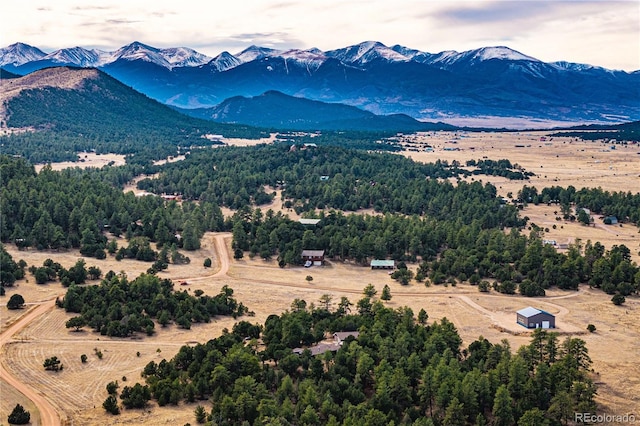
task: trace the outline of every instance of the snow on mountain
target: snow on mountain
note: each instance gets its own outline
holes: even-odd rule
[[[183,47],[176,48],[161,49],[160,53],[168,63],[174,67],[197,66],[208,63],[212,58],[206,55],[200,53],[192,49]]]
[[[294,62],[306,68],[310,74],[315,71],[326,61],[327,57],[325,54],[317,49],[303,50],[293,49],[277,54],[276,56],[284,59],[286,64],[287,61]]]
[[[242,62],[240,59],[226,51],[224,51],[210,61],[208,62],[208,66],[213,67],[217,72],[222,72],[235,67],[241,64]]]
[[[279,51],[269,48],[252,45],[241,52],[235,55],[242,63],[250,62],[254,60],[259,59],[279,53]]]
[[[33,61],[41,60],[46,54],[38,48],[22,43],[16,43],[0,49],[0,66],[9,65],[18,66]]]
[[[171,68],[171,64],[165,58],[161,53],[160,49],[149,46],[136,41],[119,49],[112,53],[105,63],[114,62],[121,59],[132,61],[137,60],[141,60],[154,63],[167,68]]]
[[[410,59],[402,54],[389,48],[383,44],[375,41],[367,41],[362,43],[344,48],[326,52],[326,56],[335,58],[345,63],[356,64],[365,64],[375,59],[383,59],[392,62],[408,62]]]
[[[390,48],[396,52],[410,60],[416,62],[423,63],[427,63],[433,58],[433,54],[414,49],[408,48],[404,46],[399,45],[395,45]]]
[[[551,62],[550,65],[562,70],[583,71],[587,70],[596,69],[603,69],[601,68],[586,64],[573,63],[564,61]]]
[[[494,59],[514,61],[523,61],[540,62],[538,59],[528,56],[507,47],[501,46],[495,47],[485,47],[466,51],[459,53],[455,51],[444,51],[432,56],[431,63],[447,67],[461,62],[470,63],[476,63]]]
[[[53,62],[63,64],[71,64],[82,67],[92,67],[99,63],[100,57],[106,53],[106,52],[95,50],[88,50],[81,47],[75,47],[73,48],[69,48],[57,50],[48,54],[40,59],[45,60],[50,60]]]

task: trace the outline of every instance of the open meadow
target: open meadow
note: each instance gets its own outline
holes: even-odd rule
[[[609,295],[584,285],[577,291],[549,290],[546,297],[535,298],[478,292],[477,288],[468,284],[426,286],[416,281],[404,287],[390,278],[387,272],[347,263],[328,261],[325,266],[279,268],[276,260],[248,259],[234,260],[231,255],[231,234],[206,233],[200,250],[185,253],[192,259],[190,265],[171,265],[158,276],[174,280],[176,290],[202,291],[213,296],[226,284],[234,290],[234,296],[256,315],[239,319],[262,324],[269,315],[284,312],[296,297],[315,304],[325,293],[331,296],[335,306],[343,295],[355,304],[367,284],[374,284],[379,296],[385,283],[390,286],[392,298],[386,305],[390,307],[409,306],[416,314],[422,307],[429,313],[429,323],[445,317],[454,323],[466,346],[481,336],[496,344],[507,338],[513,350],[529,342],[529,331],[516,324],[516,311],[531,305],[555,314],[561,341],[566,334],[586,340],[598,389],[599,411],[614,414],[637,413],[640,406],[640,365],[636,360],[640,330],[640,298],[631,295],[623,306],[612,305]],[[65,424],[82,425],[156,424],[179,425],[194,421],[193,411],[196,404],[160,407],[153,401],[146,410],[124,410],[120,416],[107,415],[101,405],[107,395],[105,385],[117,379],[121,387],[141,381],[140,372],[148,362],[171,358],[182,345],[204,342],[221,334],[224,328],[231,329],[235,321],[231,318],[218,318],[207,324],[193,324],[191,330],[180,330],[174,324],[162,329],[158,324],[155,335],[124,339],[108,338],[88,330],[75,332],[65,328],[65,323],[72,315],[53,307],[19,330],[0,350],[0,363],[25,386],[45,398],[57,411]],[[403,154],[420,161],[452,160],[507,159],[536,174],[529,182],[484,176],[473,177],[494,184],[503,197],[509,192],[515,196],[523,184],[541,189],[546,186],[601,187],[606,190],[639,192],[640,185],[640,149],[637,145],[617,146],[615,150],[603,143],[577,141],[572,138],[551,138],[541,142],[541,132],[514,133],[433,133],[420,136],[411,141],[412,146],[431,145],[434,152],[407,151]],[[640,262],[640,235],[637,227],[629,224],[607,226],[595,219],[596,227],[556,220],[557,206],[528,206],[520,213],[545,230],[544,238],[557,240],[558,244],[599,240],[608,248],[616,244],[626,244],[631,250],[634,261]],[[29,273],[27,279],[8,289],[5,301],[14,293],[22,294],[28,304],[24,310],[8,311],[4,302],[0,308],[0,328],[4,332],[43,304],[63,295],[66,290],[57,282],[39,286]],[[77,251],[55,252],[22,250],[8,244],[7,249],[15,260],[24,259],[28,265],[41,265],[48,257],[70,268],[81,256]],[[87,266],[97,266],[105,273],[110,270],[133,278],[146,271],[150,264],[126,259],[117,261],[109,255],[105,260],[85,258]],[[3,380],[1,386],[0,419],[4,419],[17,402],[31,411],[32,424],[38,424],[39,414],[30,400]],[[43,370],[42,362],[49,356],[57,356],[64,365],[64,370],[56,373]],[[269,208],[283,209],[279,195]],[[211,268],[203,268],[203,260],[208,257],[214,262]],[[589,323],[596,325],[595,333],[585,331]],[[88,355],[88,363],[79,361],[82,354]]]

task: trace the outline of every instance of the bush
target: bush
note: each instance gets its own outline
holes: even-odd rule
[[[87,361],[87,356],[86,354],[82,354],[81,357],[81,361],[82,363],[86,363]]]
[[[44,361],[43,366],[45,370],[52,371],[60,371],[63,369],[63,365],[62,365],[60,360],[55,356],[48,358]]]
[[[120,413],[120,409],[119,409],[117,400],[115,395],[111,394],[106,399],[103,403],[103,408],[108,412],[114,415],[118,415]]]
[[[588,324],[587,329],[588,331],[592,333],[596,331],[596,326],[592,324]]]
[[[24,409],[24,407],[19,404],[17,404],[9,415],[7,420],[9,424],[28,424],[30,421],[30,413]]]
[[[7,303],[7,308],[11,310],[20,309],[24,306],[25,302],[24,298],[19,294],[13,294]]]
[[[614,304],[618,306],[624,303],[625,303],[626,299],[622,294],[615,294],[612,298],[611,300]]]
[[[211,267],[212,265],[212,260],[210,258],[206,258],[204,261],[204,267],[207,268]]]

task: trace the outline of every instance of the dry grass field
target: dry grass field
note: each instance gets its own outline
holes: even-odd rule
[[[584,287],[578,292],[549,291],[544,299],[479,293],[475,287],[465,284],[454,286],[429,286],[414,282],[406,287],[396,283],[385,272],[345,263],[329,262],[323,267],[280,269],[275,261],[247,258],[237,261],[230,258],[230,234],[205,234],[200,251],[187,253],[192,261],[190,265],[172,266],[160,276],[190,283],[185,288],[191,292],[201,288],[208,294],[216,294],[224,284],[233,288],[235,297],[255,312],[255,317],[241,318],[261,324],[268,316],[288,309],[295,298],[317,303],[322,294],[330,294],[336,302],[344,295],[354,303],[361,297],[363,288],[371,282],[380,293],[385,284],[390,285],[393,298],[386,305],[392,307],[410,306],[416,314],[422,307],[429,313],[429,322],[446,317],[456,325],[466,346],[481,335],[495,343],[507,338],[514,350],[529,341],[529,332],[515,323],[515,311],[530,305],[542,308],[557,315],[558,332],[564,335],[578,336],[586,341],[591,356],[601,413],[637,413],[640,406],[640,365],[636,360],[640,338],[640,298],[628,297],[624,306],[614,306],[607,294]],[[162,329],[158,326],[156,336],[127,339],[109,339],[89,331],[73,332],[63,326],[70,315],[59,309],[53,309],[17,333],[9,343],[0,349],[0,362],[24,383],[46,397],[58,410],[66,424],[83,425],[158,424],[179,425],[194,421],[193,410],[196,404],[162,408],[152,403],[147,410],[126,410],[119,416],[106,415],[101,406],[107,395],[105,385],[115,379],[123,386],[140,380],[140,371],[149,361],[172,357],[182,345],[208,341],[233,325],[232,318],[219,318],[208,324],[197,324],[187,331],[172,326]],[[553,138],[552,145],[533,148],[541,134],[486,134],[425,136],[436,152],[407,152],[419,161],[481,159],[484,155],[491,159],[507,158],[530,171],[546,173],[527,183],[540,189],[547,185],[600,186],[604,189],[639,191],[640,158],[638,146],[609,150],[606,145]],[[529,206],[522,212],[539,226],[549,228],[544,237],[561,243],[582,240],[602,241],[607,247],[623,243],[630,247],[637,262],[640,237],[637,226],[625,225],[618,227],[591,227],[555,220],[554,206]],[[60,284],[37,285],[31,276],[8,291],[5,300],[14,292],[23,295],[29,306],[21,311],[7,311],[4,302],[0,308],[0,326],[4,329],[20,320],[34,305],[65,293]],[[18,251],[14,246],[7,246],[14,259],[23,259],[30,265],[41,265],[46,258],[52,258],[69,268],[80,257],[78,252],[56,252]],[[104,260],[86,259],[87,266],[96,265],[104,272],[111,270],[133,278],[147,269],[150,264],[129,260],[116,261],[111,257]],[[31,401],[0,380],[0,423],[18,401],[32,412],[33,424],[39,424],[36,410]],[[60,373],[45,372],[42,366],[44,359],[55,355],[62,360],[65,369]],[[523,183],[496,180],[483,176],[477,177],[500,186],[499,193],[516,192]],[[442,151],[451,139],[462,151]],[[202,267],[205,257],[211,257],[214,265],[209,270]],[[597,327],[596,333],[588,333],[585,328],[591,322]],[[270,207],[277,211],[281,205],[279,195]],[[81,353],[89,356],[86,365],[80,362]],[[530,144],[530,148],[515,148],[515,144]],[[101,360],[95,354],[96,348],[104,354]],[[307,275],[314,277],[310,283],[304,279]],[[223,238],[226,250],[219,244]]]
[[[53,170],[63,170],[63,169],[76,167],[83,168],[88,168],[93,167],[98,168],[110,164],[116,166],[125,165],[125,156],[117,154],[97,154],[93,152],[79,153],[77,162],[66,162],[52,163],[51,166]],[[39,164],[35,166],[37,173],[44,167],[44,164]]]

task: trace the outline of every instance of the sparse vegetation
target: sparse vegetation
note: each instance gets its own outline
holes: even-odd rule
[[[45,370],[50,371],[55,371],[55,372],[63,370],[63,366],[57,356],[52,356],[52,357],[45,359],[43,365],[45,369]]]
[[[30,423],[30,415],[29,411],[26,411],[22,405],[17,404],[12,411],[8,416],[7,420],[9,424],[21,425]]]

